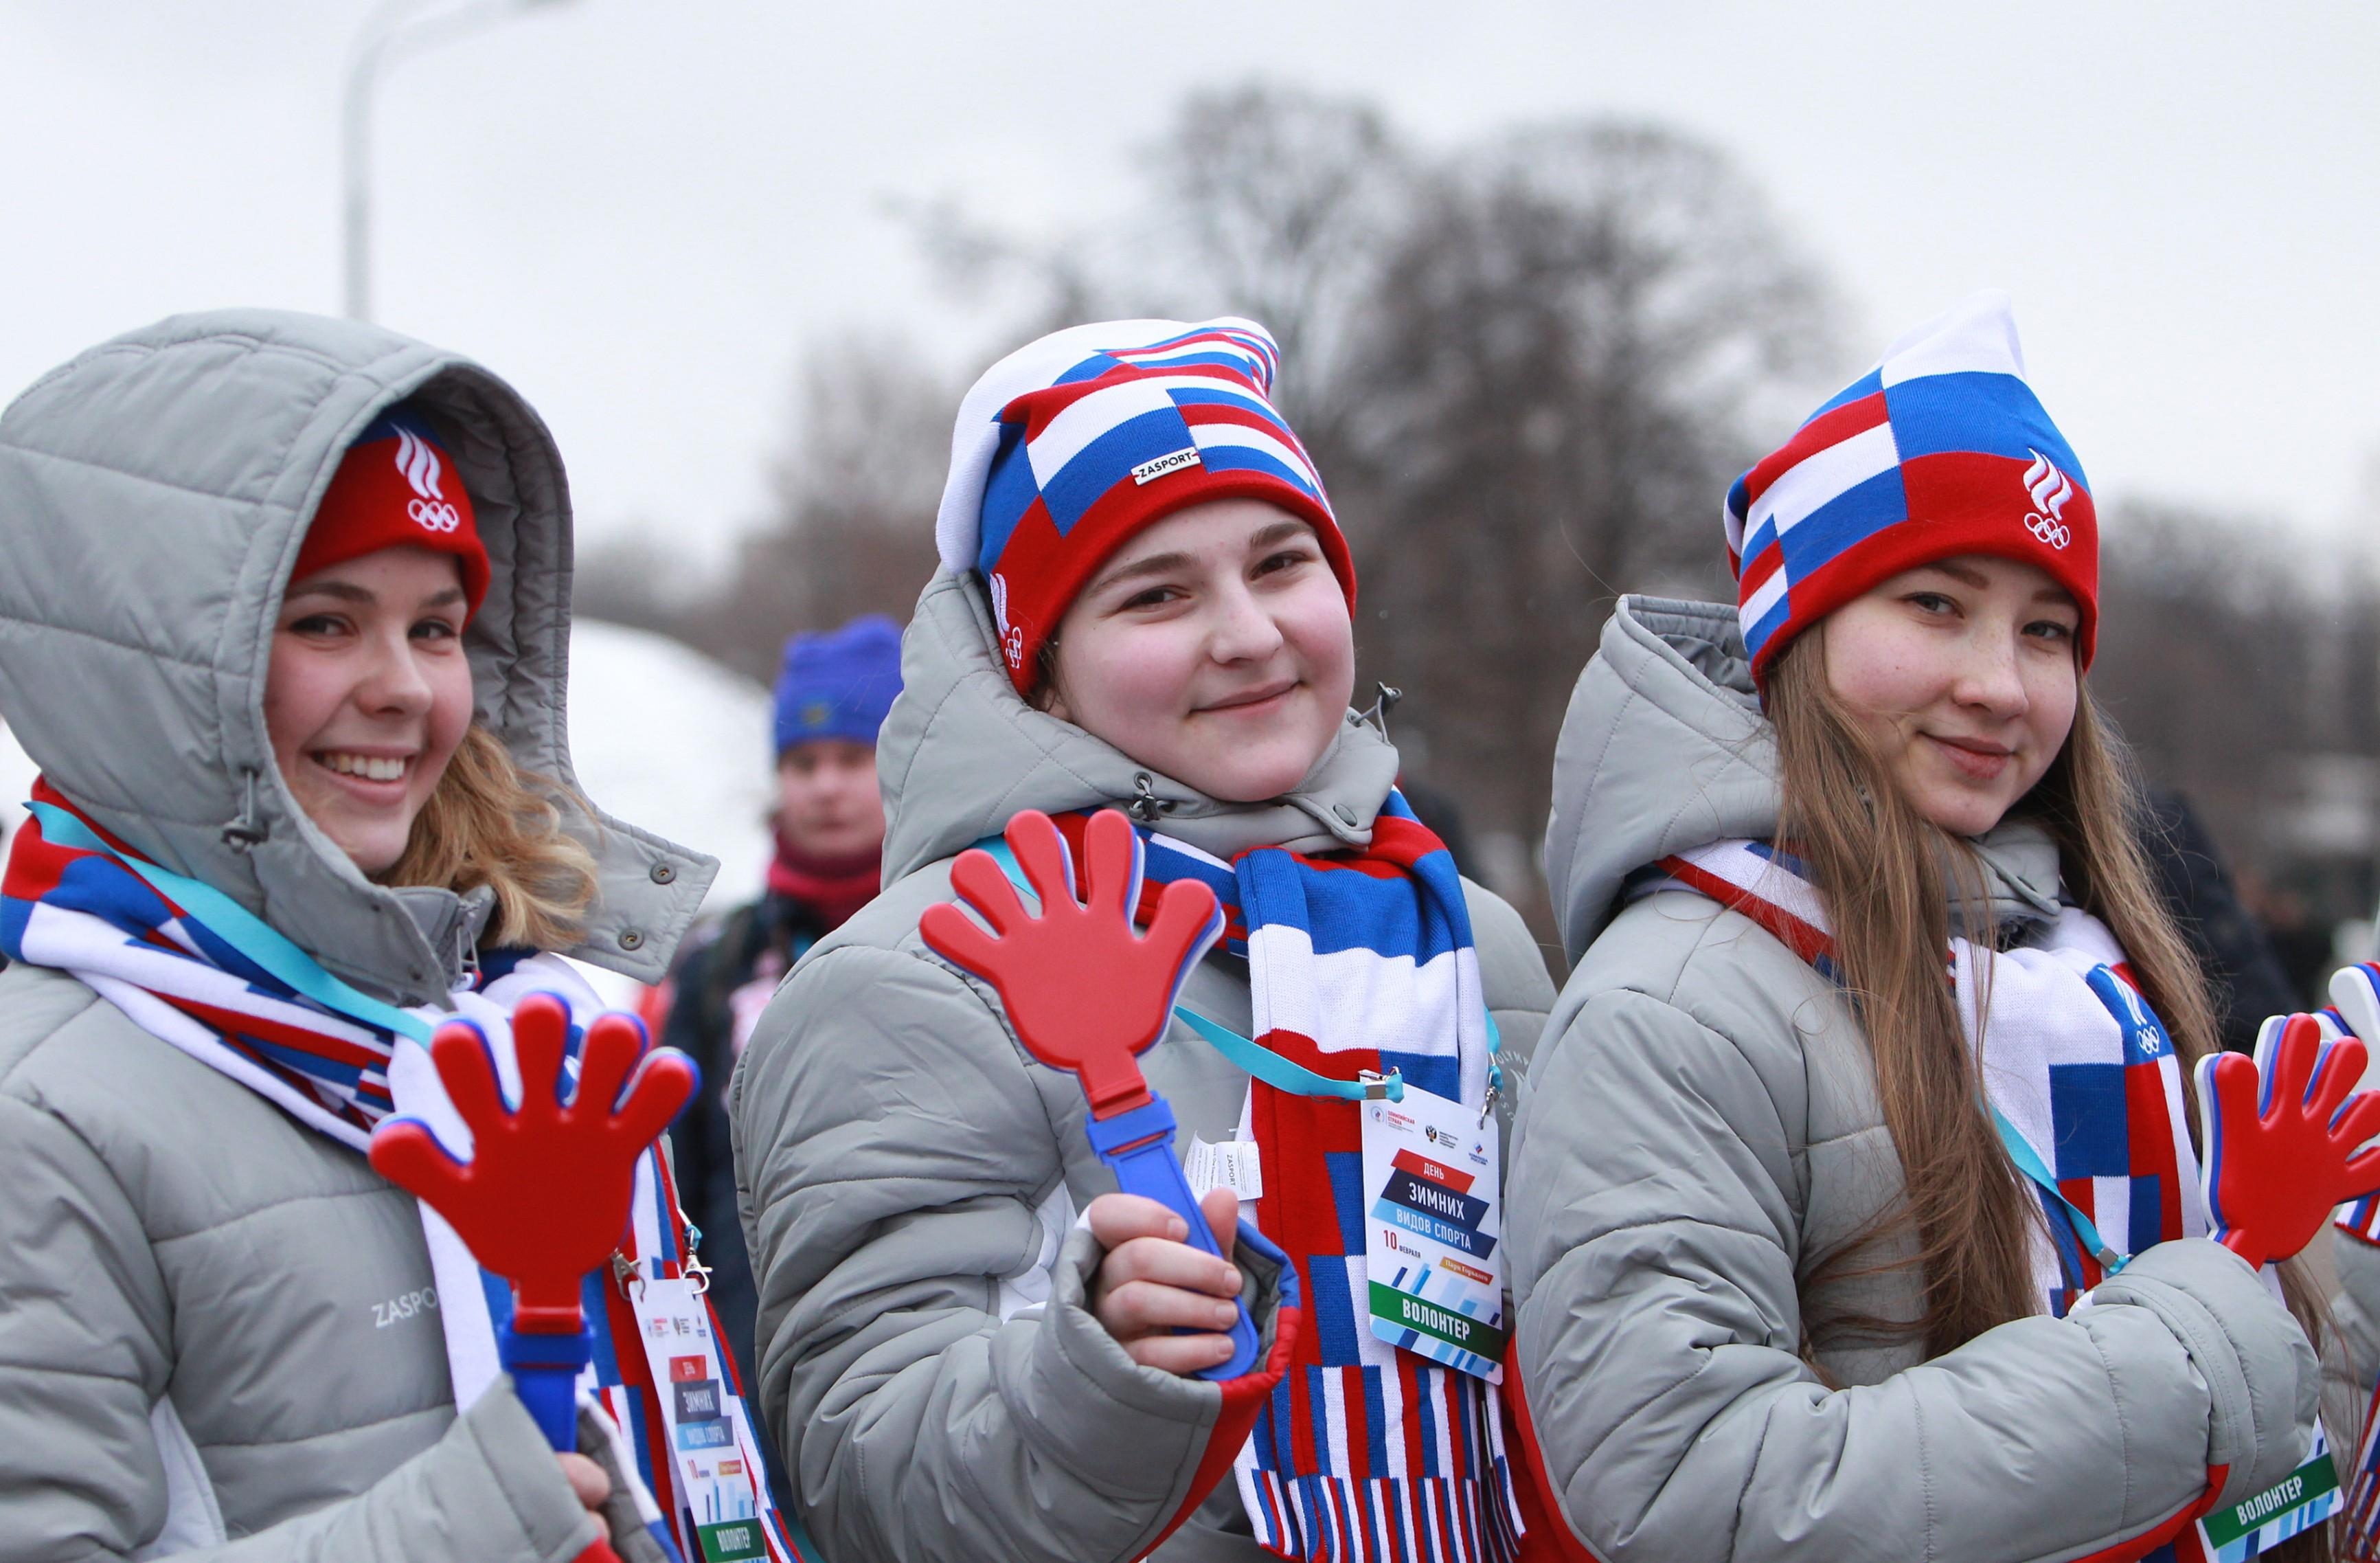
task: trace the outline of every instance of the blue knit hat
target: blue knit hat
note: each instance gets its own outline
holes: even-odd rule
[[[780,756],[796,744],[819,739],[841,739],[872,745],[902,686],[900,665],[901,630],[885,616],[869,614],[830,632],[798,634],[787,641],[774,693],[775,749]]]

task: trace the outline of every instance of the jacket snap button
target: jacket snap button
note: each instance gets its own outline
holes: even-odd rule
[[[640,947],[644,942],[645,936],[639,930],[630,929],[621,933],[618,937],[618,943],[622,948],[632,951]]]
[[[1356,824],[1356,816],[1353,809],[1343,803],[1333,806],[1333,813],[1342,824],[1352,827]]]
[[[676,872],[674,866],[667,863],[656,863],[650,868],[650,876],[652,882],[661,885],[667,885],[673,882],[676,876]]]

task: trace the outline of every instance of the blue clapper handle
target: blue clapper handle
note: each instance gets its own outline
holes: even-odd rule
[[[577,1380],[592,1355],[593,1335],[589,1326],[569,1334],[540,1334],[516,1332],[508,1322],[498,1330],[499,1359],[514,1381],[516,1392],[556,1452],[577,1451]]]
[[[1188,1227],[1187,1244],[1224,1259],[1173,1149],[1176,1121],[1165,1099],[1152,1092],[1150,1102],[1106,1119],[1091,1118],[1086,1128],[1094,1149],[1115,1174],[1122,1191],[1154,1200],[1183,1216]],[[1259,1337],[1244,1302],[1234,1300],[1235,1319],[1228,1333],[1233,1353],[1223,1362],[1194,1375],[1206,1380],[1224,1380],[1251,1373],[1258,1367]],[[1182,1328],[1175,1333],[1205,1333]]]

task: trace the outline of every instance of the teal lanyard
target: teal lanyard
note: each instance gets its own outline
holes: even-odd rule
[[[1988,1105],[1994,1126],[2015,1165],[2025,1177],[2057,1201],[2063,1209],[2080,1241],[2108,1275],[2116,1274],[2129,1260],[2103,1239],[2091,1218],[2067,1199],[2033,1146],[2022,1136],[1997,1105]]]
[[[1297,1095],[1356,1101],[1383,1098],[1401,1102],[1406,1089],[1398,1070],[1367,1080],[1347,1081],[1323,1076],[1292,1061],[1210,1019],[1177,1004],[1172,1013],[1196,1033],[1243,1071],[1278,1090]],[[1034,893],[1004,838],[994,834],[974,844],[993,857],[1014,886],[1024,896]],[[1490,1010],[1486,1016],[1490,1097],[1500,1090],[1501,1072],[1496,1059],[1500,1048],[1500,1032]]]
[[[24,805],[40,822],[44,839],[60,846],[104,854],[125,866],[167,899],[189,911],[207,930],[297,993],[334,1012],[427,1044],[434,1029],[424,1018],[368,996],[327,972],[294,943],[221,892],[198,880],[177,874],[115,848],[78,817],[53,804],[33,800]]]
[[[1210,1019],[1176,1005],[1173,1014],[1236,1067],[1276,1089],[1302,1096],[1336,1098],[1352,1101],[1382,1098],[1401,1102],[1405,1086],[1399,1072],[1391,1070],[1386,1076],[1351,1081],[1326,1077],[1307,1069]]]

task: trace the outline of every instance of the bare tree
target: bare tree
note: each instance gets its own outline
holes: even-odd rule
[[[1193,318],[1221,312],[1245,314],[1264,324],[1282,345],[1287,370],[1280,399],[1307,442],[1328,449],[1366,392],[1358,378],[1385,268],[1410,224],[1423,177],[1421,168],[1372,106],[1286,89],[1251,85],[1187,98],[1167,135],[1141,154],[1154,184],[1153,196],[1108,282],[1119,303],[1135,298]]]
[[[2327,917],[2367,914],[2374,887],[2369,855],[2352,873],[2321,862],[2307,840],[2305,812],[2323,786],[2380,756],[2380,591],[2366,568],[2309,571],[2304,553],[2271,547],[2271,528],[2170,507],[2133,505],[2107,517],[2100,611],[2104,628],[2090,682],[2153,780],[2183,790],[2232,861],[2268,882],[2297,881],[2315,895]]]
[[[830,628],[860,614],[880,611],[904,623],[934,568],[933,524],[948,458],[951,412],[957,394],[899,337],[871,336],[832,341],[805,364],[798,443],[774,471],[777,508],[772,523],[746,540],[713,609],[723,659],[758,672],[772,671],[783,639],[794,630]]]
[[[601,543],[578,550],[574,575],[573,614],[653,631],[695,643],[694,629],[715,590],[715,582],[688,566],[684,556],[668,545],[654,524],[637,523]]]
[[[1753,428],[1746,410],[1828,363],[1826,296],[1750,187],[1718,152],[1661,129],[1589,125],[1528,131],[1454,160],[1438,175],[1385,268],[1356,377],[1370,392],[1332,476],[1365,574],[1360,631],[1366,667],[1410,693],[1409,722],[1426,737],[1432,777],[1458,793],[1478,827],[1535,838],[1542,827],[1552,751],[1569,689],[1619,591],[1670,588],[1722,595],[1728,589],[1717,512],[1727,483],[1779,429]]]
[[[1341,418],[1363,396],[1354,373],[1383,266],[1411,218],[1421,168],[1374,107],[1294,89],[1254,84],[1188,96],[1164,135],[1138,151],[1141,198],[1128,209],[1053,239],[1028,241],[986,228],[946,204],[905,214],[948,285],[975,298],[1004,289],[1015,306],[1009,341],[1099,318],[1249,316],[1266,325],[1282,346],[1286,372],[1276,392],[1307,445],[1327,447]]]
[[[2258,800],[2270,793],[2271,767],[2294,749],[2303,717],[2307,645],[2280,612],[2296,592],[2291,572],[2270,555],[2245,548],[2238,529],[2201,513],[2166,507],[2131,506],[2107,517],[2100,606],[2101,636],[2090,683],[2148,774],[2188,793],[2211,831],[2235,854],[2256,849]]]
[[[730,566],[715,580],[687,584],[682,567],[649,528],[587,555],[578,570],[576,601],[579,612],[670,634],[760,680],[772,678],[784,639],[799,630],[832,628],[863,613],[882,612],[904,623],[934,568],[933,523],[948,457],[950,410],[957,396],[907,342],[892,336],[853,336],[827,342],[803,365],[797,439],[773,470],[775,506],[771,519],[739,541]]]

